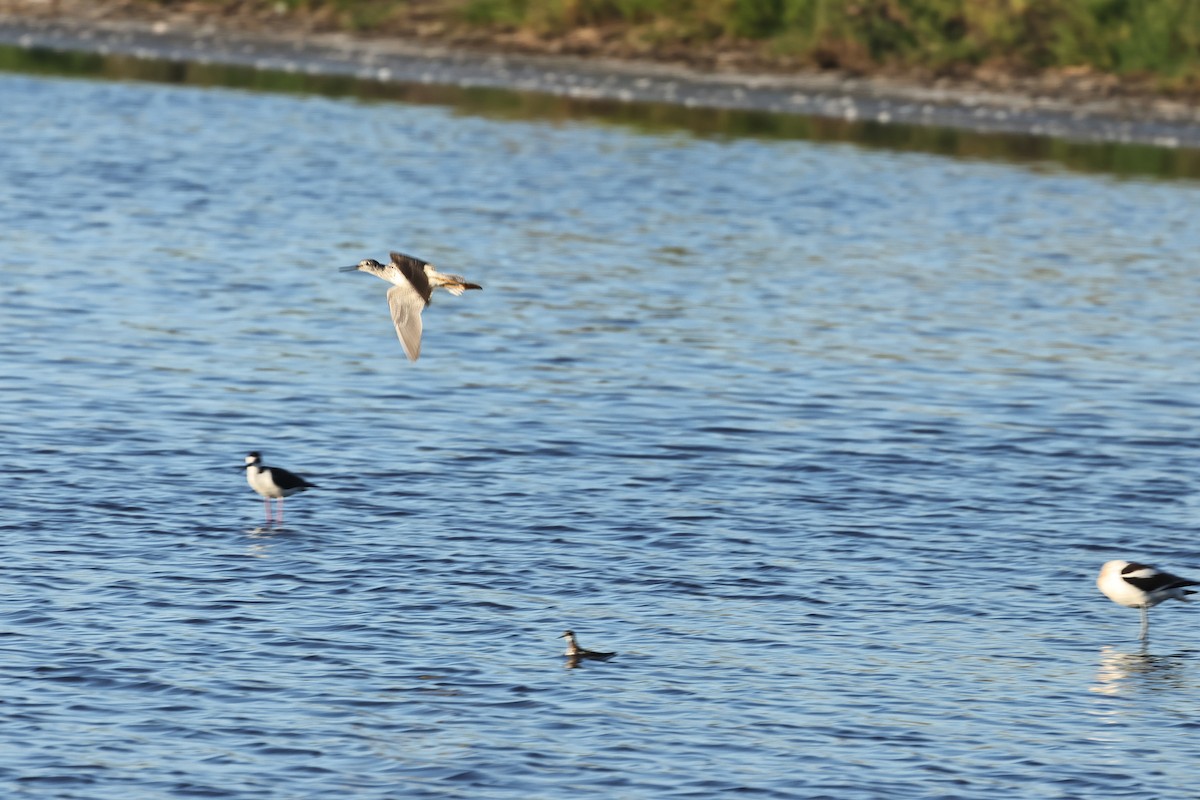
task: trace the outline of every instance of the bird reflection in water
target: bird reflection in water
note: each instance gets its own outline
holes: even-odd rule
[[[1183,653],[1168,655],[1151,655],[1144,647],[1135,652],[1122,652],[1106,645],[1101,651],[1100,661],[1095,682],[1089,689],[1094,693],[1116,696],[1143,689],[1168,689],[1175,690],[1189,686],[1183,667],[1195,654]]]
[[[268,526],[259,526],[247,529],[246,534],[251,541],[246,545],[246,555],[252,558],[266,558],[270,556],[270,551],[274,544],[273,540],[281,533],[286,532],[285,528],[273,524]]]

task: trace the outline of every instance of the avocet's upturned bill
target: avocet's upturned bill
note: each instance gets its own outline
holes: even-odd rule
[[[283,523],[283,498],[318,486],[283,468],[262,466],[261,454],[256,451],[246,455],[244,466],[248,483],[253,490],[263,497],[268,525],[272,522],[271,499],[278,499],[278,522]]]
[[[1141,628],[1140,639],[1145,642],[1148,637],[1148,609],[1169,599],[1187,600],[1187,596],[1198,592],[1184,587],[1200,585],[1200,581],[1184,578],[1161,571],[1149,565],[1121,560],[1113,560],[1104,564],[1097,579],[1097,585],[1101,592],[1114,602],[1122,606],[1139,608],[1141,612]]]
[[[344,272],[363,270],[395,285],[386,293],[397,334],[407,356],[412,361],[416,361],[420,354],[422,331],[422,312],[430,303],[433,289],[440,287],[457,296],[469,289],[482,289],[480,285],[468,282],[462,276],[440,273],[430,263],[394,251],[390,254],[391,262],[385,265],[371,259],[363,259],[357,265],[339,268]]]

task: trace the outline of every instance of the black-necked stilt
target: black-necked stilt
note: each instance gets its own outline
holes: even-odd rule
[[[1140,639],[1144,641],[1148,638],[1148,609],[1166,600],[1174,598],[1186,602],[1187,596],[1198,592],[1183,587],[1200,585],[1199,581],[1184,578],[1160,571],[1151,566],[1123,560],[1113,560],[1104,564],[1098,576],[1097,585],[1101,592],[1114,602],[1122,606],[1139,608],[1141,612],[1141,628]]]
[[[362,271],[372,274],[395,285],[386,293],[397,334],[408,358],[412,361],[417,360],[420,353],[422,330],[421,313],[430,302],[433,288],[441,287],[457,297],[469,289],[482,289],[480,285],[468,282],[461,276],[440,273],[431,264],[397,252],[390,252],[391,263],[384,265],[372,259],[364,259],[356,265],[340,268],[343,272]]]
[[[272,519],[270,499],[278,499],[278,522],[283,523],[283,498],[308,489],[318,487],[305,479],[283,468],[262,466],[261,453],[251,452],[246,456],[243,468],[246,472],[247,481],[252,489],[264,498],[268,525]]]
[[[606,660],[616,655],[616,652],[601,652],[584,649],[580,646],[573,631],[567,629],[559,638],[565,638],[567,641],[567,647],[564,655],[573,659],[581,659]]]

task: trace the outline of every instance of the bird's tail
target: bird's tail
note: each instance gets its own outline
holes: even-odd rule
[[[436,272],[432,272],[429,276],[431,284],[435,287],[439,286],[445,289],[453,295],[458,296],[462,295],[465,290],[474,289],[479,290],[483,289],[480,285],[469,282],[461,276]]]
[[[482,286],[460,279],[452,283],[446,283],[443,287],[453,295],[458,296],[462,295],[464,291],[472,289],[481,290]]]

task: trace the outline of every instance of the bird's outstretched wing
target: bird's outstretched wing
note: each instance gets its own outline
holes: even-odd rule
[[[405,276],[416,291],[422,298],[425,304],[430,301],[432,289],[427,273],[426,267],[430,265],[419,259],[396,252],[390,252],[391,261]]]
[[[421,313],[425,305],[425,300],[411,285],[395,285],[386,293],[397,334],[407,356],[412,361],[419,359],[422,333],[422,324]]]

